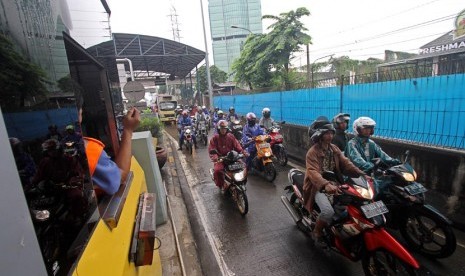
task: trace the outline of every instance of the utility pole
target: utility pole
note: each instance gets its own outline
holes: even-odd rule
[[[213,108],[213,95],[211,79],[210,71],[209,66],[209,58],[207,41],[206,34],[205,23],[204,16],[203,5],[202,0],[200,0],[201,11],[203,27],[204,38],[205,50],[206,71],[207,77],[208,86],[209,102],[209,108]]]
[[[306,50],[307,66],[307,82],[310,83],[311,76],[310,75],[310,57],[309,48],[309,44],[306,44]]]

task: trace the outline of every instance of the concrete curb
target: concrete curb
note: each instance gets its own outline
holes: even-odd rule
[[[170,134],[165,131],[165,136],[170,140],[164,144],[170,144],[179,183],[179,187],[182,195],[187,212],[184,214],[187,221],[190,223],[189,228],[191,232],[189,234],[196,249],[195,253],[199,268],[199,271],[190,271],[189,260],[185,261],[186,265],[187,275],[227,275],[227,269],[221,255],[217,250],[215,244],[215,240],[210,233],[207,228],[206,220],[202,214],[206,213],[203,206],[198,206],[198,197],[193,192],[192,187],[196,185],[199,181],[195,175],[191,174],[187,164],[186,157],[178,153],[177,149],[178,143]],[[187,255],[181,244],[181,250],[183,257]],[[187,254],[194,255],[194,251]],[[197,253],[202,251],[202,255]],[[194,274],[199,272],[202,274]]]

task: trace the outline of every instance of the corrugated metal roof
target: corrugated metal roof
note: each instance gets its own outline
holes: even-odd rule
[[[107,70],[112,81],[118,82],[118,74],[116,64],[116,59],[129,58],[132,62],[133,70],[153,73],[158,72],[176,76],[182,78],[186,77],[205,57],[205,52],[190,46],[174,41],[158,37],[135,34],[113,33],[113,39],[88,48],[87,51],[103,64]]]

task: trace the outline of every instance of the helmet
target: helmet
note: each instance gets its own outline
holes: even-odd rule
[[[232,105],[229,109],[229,112],[234,111],[235,111],[235,109]]]
[[[10,137],[9,140],[11,147],[14,147],[20,144],[21,142],[18,138],[14,137]]]
[[[318,142],[321,137],[322,136],[329,131],[333,131],[333,135],[335,133],[335,129],[334,127],[328,119],[328,118],[324,116],[320,116],[309,126],[308,133],[309,136],[314,143]]]
[[[348,127],[348,123],[350,119],[350,114],[346,113],[339,113],[333,117],[332,122],[335,128],[337,129],[339,128],[339,124],[343,122],[346,122],[347,126],[346,125],[346,130]]]
[[[188,111],[187,110],[183,110],[182,112],[182,116],[185,117],[189,116],[188,115]]]
[[[217,113],[217,115],[224,115],[224,112],[221,110],[220,109]]]
[[[218,133],[220,130],[221,129],[228,129],[228,122],[225,120],[219,120],[217,124]]]
[[[251,126],[255,125],[256,120],[256,116],[253,112],[249,112],[248,114],[247,112],[246,118],[249,125]]]
[[[354,121],[353,126],[353,130],[356,135],[361,136],[360,130],[366,128],[371,128],[370,136],[374,134],[374,129],[376,125],[376,122],[372,119],[368,117],[360,117]]]
[[[206,110],[208,108],[204,105],[200,108],[202,108],[202,110]]]
[[[262,114],[265,118],[270,118],[271,114],[271,110],[267,107],[265,107],[264,109],[263,107]]]
[[[219,111],[219,107],[215,107],[215,111]]]
[[[58,150],[60,148],[60,144],[58,140],[54,139],[49,139],[42,143],[41,147],[43,152],[46,152],[50,150]]]
[[[72,125],[67,125],[65,129],[66,130],[74,130],[74,126]]]

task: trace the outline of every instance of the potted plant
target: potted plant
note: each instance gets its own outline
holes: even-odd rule
[[[156,155],[158,163],[160,170],[166,162],[167,158],[167,153],[165,149],[161,144],[163,140],[163,124],[155,114],[142,112],[141,116],[141,120],[139,125],[136,131],[150,131],[153,138],[157,138]]]

